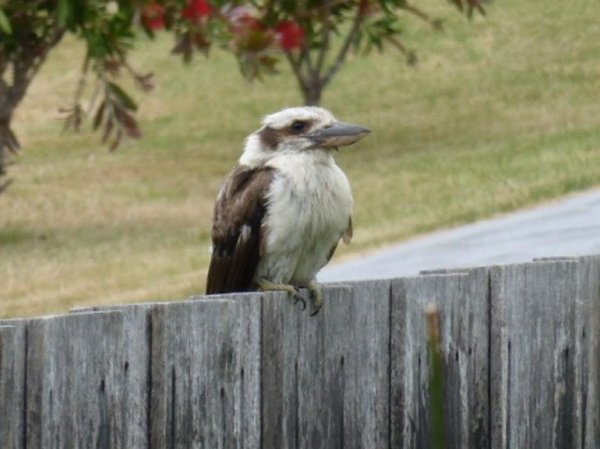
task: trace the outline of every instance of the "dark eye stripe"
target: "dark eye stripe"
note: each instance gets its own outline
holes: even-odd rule
[[[279,143],[282,138],[279,131],[267,126],[259,132],[259,137],[263,146],[268,149],[272,150],[276,149]]]

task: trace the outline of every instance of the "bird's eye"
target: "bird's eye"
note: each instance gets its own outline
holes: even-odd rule
[[[301,132],[305,129],[306,123],[302,121],[298,120],[296,120],[291,124],[290,128],[293,132],[297,133]]]

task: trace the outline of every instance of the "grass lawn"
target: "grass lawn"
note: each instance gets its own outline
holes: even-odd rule
[[[355,195],[355,237],[351,246],[339,252],[338,258],[369,250],[422,233],[488,217],[600,184],[600,2],[578,0],[563,2],[504,0],[489,4],[489,17],[468,22],[445,2],[427,1],[446,21],[445,32],[436,34],[411,17],[406,20],[405,43],[417,49],[420,61],[416,68],[407,67],[402,57],[394,51],[351,59],[325,95],[323,104],[343,120],[368,125],[373,135],[338,154],[338,162],[349,176]],[[128,143],[112,154],[98,143],[98,136],[87,132],[63,135],[57,111],[73,93],[83,50],[77,43],[67,40],[54,52],[16,115],[15,126],[24,148],[10,172],[13,184],[0,200],[0,318],[62,312],[70,307],[180,298],[202,293],[209,256],[209,234],[212,206],[220,181],[239,157],[244,137],[256,128],[262,115],[301,101],[288,70],[264,83],[245,84],[231,56],[217,52],[186,67],[168,53],[172,42],[163,38],[152,43],[142,42],[132,57],[136,66],[155,73],[158,88],[150,95],[139,95],[144,140]]]

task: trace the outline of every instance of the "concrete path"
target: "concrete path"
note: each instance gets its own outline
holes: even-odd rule
[[[583,193],[576,194],[550,204],[450,230],[433,233],[357,259],[327,266],[320,272],[318,279],[324,282],[396,277],[417,274],[422,270],[479,266],[531,261],[532,258],[600,254],[600,188]]]

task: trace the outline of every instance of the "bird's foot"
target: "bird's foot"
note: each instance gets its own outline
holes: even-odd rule
[[[322,307],[323,303],[323,296],[321,288],[318,283],[313,281],[308,283],[307,287],[310,296],[313,302],[314,310],[310,314],[310,316],[315,316],[319,312]]]
[[[288,284],[282,284],[274,283],[265,279],[260,279],[262,280],[257,281],[257,285],[260,291],[284,291],[288,293],[293,299],[296,305],[299,301],[302,305],[302,309],[305,310],[306,308],[306,302],[299,292],[298,288],[292,285]]]

